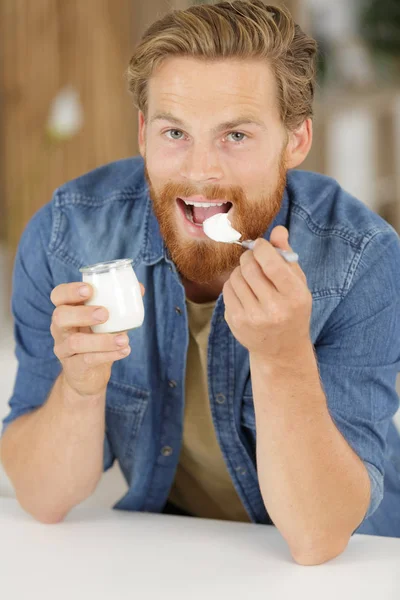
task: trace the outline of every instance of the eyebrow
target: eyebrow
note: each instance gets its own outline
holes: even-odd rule
[[[237,118],[223,123],[213,128],[213,132],[216,133],[229,129],[234,129],[242,125],[255,125],[263,129],[266,129],[265,123],[257,118],[250,115],[244,115]],[[158,112],[151,118],[150,123],[152,123],[158,120],[166,120],[182,128],[186,128],[184,121],[183,121],[169,112]]]

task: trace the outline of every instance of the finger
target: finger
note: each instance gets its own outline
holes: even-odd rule
[[[294,252],[289,243],[289,232],[285,227],[281,226],[277,226],[272,230],[270,238],[270,242],[274,247],[290,252]],[[304,282],[306,279],[305,275],[300,266],[297,262],[294,262],[289,265],[292,271],[299,275]]]
[[[110,352],[94,352],[72,356],[69,360],[68,367],[71,371],[71,372],[78,373],[84,368],[91,368],[117,361],[127,357],[131,352],[130,345],[122,350]]]
[[[129,336],[125,333],[121,333],[117,335],[113,334],[98,334],[94,335],[90,333],[74,332],[60,343],[55,345],[54,352],[60,360],[71,356],[75,354],[81,354],[93,352],[112,352],[126,348],[129,344]]]
[[[272,231],[270,237],[270,243],[274,246],[283,250],[291,251],[289,244],[289,232],[285,227],[280,225],[275,227]]]
[[[270,302],[276,293],[276,289],[274,286],[265,275],[260,265],[254,257],[254,252],[248,251],[241,255],[240,260],[240,266],[243,277],[252,291],[258,302],[258,304],[264,306]]]
[[[93,293],[93,289],[90,284],[79,282],[73,282],[71,283],[67,283],[61,284],[54,288],[51,293],[50,298],[53,304],[56,306],[67,304],[79,304],[86,301]]]
[[[223,296],[225,307],[225,319],[229,325],[229,321],[237,324],[240,318],[242,318],[244,313],[243,305],[242,305],[233,288],[229,280],[224,284],[223,291]]]
[[[298,289],[299,283],[299,278],[295,271],[298,266],[292,263],[287,263],[276,251],[273,245],[269,242],[261,238],[256,241],[253,252],[254,257],[260,266],[263,272],[279,293],[287,295]],[[287,246],[282,249],[288,249],[288,244]]]
[[[66,330],[71,328],[95,325],[107,321],[108,317],[108,311],[104,307],[86,306],[63,305],[57,307],[53,312],[52,322],[59,330]]]
[[[231,274],[229,279],[233,289],[240,302],[246,311],[249,310],[255,310],[259,305],[258,300],[253,291],[246,280],[243,276],[240,266],[235,268]]]
[[[145,293],[145,286],[144,288],[143,284],[140,283],[141,293],[143,297]]]

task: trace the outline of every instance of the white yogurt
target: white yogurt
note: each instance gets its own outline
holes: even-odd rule
[[[217,213],[203,222],[203,229],[206,235],[214,241],[230,243],[237,241],[241,238],[241,234],[232,227],[228,217],[228,213]]]
[[[105,307],[109,313],[109,317],[107,321],[98,325],[91,326],[93,333],[113,333],[133,329],[141,326],[144,319],[144,308],[140,286],[133,268],[131,259],[123,259],[96,264],[81,268],[82,280],[93,287],[93,295],[85,304]]]

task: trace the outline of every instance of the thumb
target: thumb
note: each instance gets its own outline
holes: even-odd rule
[[[283,226],[279,225],[274,228],[271,233],[270,238],[270,243],[274,246],[283,250],[291,250],[289,243],[289,233],[287,229]]]

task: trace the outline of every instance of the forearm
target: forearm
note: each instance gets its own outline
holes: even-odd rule
[[[322,563],[343,551],[352,533],[363,519],[368,508],[370,496],[370,482],[365,466],[340,433],[329,414],[325,396],[320,382],[316,360],[310,342],[290,363],[272,366],[264,363],[260,358],[251,357],[251,371],[256,419],[258,472],[261,490],[266,507],[273,521],[287,541],[294,556],[300,557],[307,564],[307,555],[312,565],[320,555]]]
[[[1,441],[1,459],[5,469],[15,489],[17,497],[22,507],[40,521],[47,522],[57,522],[63,519],[70,509],[91,495],[96,487],[102,473],[105,423],[105,395],[81,399],[65,384],[62,374],[57,380],[47,401],[41,408],[19,418],[8,427]]]

